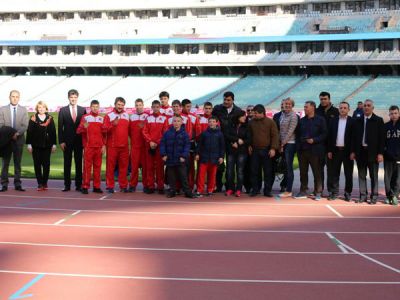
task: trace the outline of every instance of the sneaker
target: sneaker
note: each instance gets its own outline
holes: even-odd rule
[[[337,199],[337,195],[332,193],[328,196],[328,200],[330,201],[333,201]]]
[[[166,197],[168,198],[172,198],[176,196],[176,193],[175,192],[171,192],[171,191],[167,193]]]
[[[48,190],[48,185],[46,184],[43,185],[43,190]]]
[[[136,191],[136,187],[130,186],[128,191],[131,193],[135,192]]]
[[[196,198],[196,196],[191,192],[187,193],[185,193],[185,197],[188,198]]]
[[[240,197],[241,195],[241,191],[239,190],[235,192],[235,197]]]
[[[316,201],[320,201],[321,199],[321,194],[320,193],[316,193],[315,196],[314,200]]]
[[[151,188],[147,188],[145,192],[145,190],[143,191],[147,194],[153,194],[155,191],[155,189]]]
[[[44,189],[42,185],[38,185],[37,190],[38,191],[43,191]]]
[[[122,193],[128,193],[129,192],[127,188],[121,188],[120,191]]]
[[[88,194],[88,189],[86,188],[82,188],[81,191],[82,194]]]
[[[299,194],[298,192],[294,198],[299,199],[306,199],[307,197],[307,193],[303,192],[299,192]]]
[[[292,197],[292,192],[288,192],[286,191],[279,194],[280,199],[281,198]]]
[[[257,195],[257,193],[256,192],[252,192],[248,195],[251,197],[256,197]]]
[[[346,192],[345,194],[344,192],[344,200],[348,202],[351,200],[351,194]]]
[[[158,192],[158,194],[163,195],[165,194],[164,189],[159,189]]]
[[[199,192],[195,192],[194,195],[196,198],[200,198],[204,196]]]
[[[286,191],[286,187],[281,187],[280,189],[280,193],[284,193]]]
[[[389,197],[384,200],[384,204],[386,204],[391,205],[392,203],[392,197]]]
[[[392,199],[392,205],[397,206],[398,204],[398,199],[395,195]]]
[[[377,202],[377,198],[378,197],[375,196],[371,197],[370,205],[371,204],[375,205]]]
[[[270,191],[266,191],[262,194],[266,197],[273,197],[272,193]]]
[[[104,191],[99,188],[93,188],[93,193],[97,193],[102,194],[103,192]]]
[[[225,192],[225,196],[230,196],[234,193],[233,192],[232,190],[228,190]]]
[[[110,194],[113,194],[114,192],[114,188],[107,188],[107,192]]]

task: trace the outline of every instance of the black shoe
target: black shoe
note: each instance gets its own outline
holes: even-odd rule
[[[18,191],[25,192],[26,190],[21,187],[23,186],[19,186],[15,187],[15,190]]]
[[[344,197],[345,199],[344,200],[348,202],[351,200],[351,194],[346,192],[345,191]]]
[[[96,193],[102,194],[104,192],[99,188],[93,188],[93,192]]]
[[[265,197],[273,197],[272,193],[268,191],[263,193]]]
[[[168,192],[166,196],[168,198],[172,198],[176,196],[175,192]]]
[[[222,187],[217,187],[214,191],[214,193],[221,193],[222,191]]]
[[[121,188],[120,191],[122,193],[128,193],[129,192],[127,188]]]
[[[130,188],[129,186],[129,192],[132,193],[136,191],[136,187],[131,186]]]
[[[248,195],[251,197],[256,197],[257,195],[257,193],[256,192],[252,192]]]
[[[377,203],[377,197],[375,196],[371,198],[370,204],[374,204],[373,205]]]
[[[333,201],[337,199],[337,195],[333,193],[330,193],[329,197],[328,195],[328,200],[331,201]]]
[[[82,188],[81,191],[82,194],[88,194],[88,189],[84,188]]]
[[[70,187],[66,186],[65,186],[63,190],[62,188],[62,192],[65,192],[70,191]]]
[[[286,187],[281,187],[280,189],[280,193],[284,193],[286,191]]]
[[[0,192],[5,192],[9,189],[8,188],[7,186],[2,186],[2,189],[1,187]]]
[[[155,191],[155,189],[149,188],[147,192],[147,194],[153,194]]]
[[[82,191],[82,188],[79,186],[75,188],[75,191],[79,191],[78,192]]]
[[[359,203],[367,202],[367,197],[361,197],[357,200],[359,201],[355,201]]]
[[[196,198],[193,193],[189,192],[191,193],[185,193],[185,197],[188,198]]]
[[[165,193],[163,189],[159,189],[158,192],[158,194],[162,195],[166,194]]]
[[[107,188],[107,192],[110,194],[113,194],[114,192],[114,188]]]

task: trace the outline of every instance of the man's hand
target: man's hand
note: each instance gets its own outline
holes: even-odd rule
[[[90,123],[86,122],[83,124],[84,128],[88,128],[89,124]]]
[[[355,160],[356,158],[356,156],[354,152],[353,151],[350,155],[350,160]]]
[[[378,154],[377,157],[377,162],[379,163],[383,162],[384,158],[383,160],[383,155],[382,154]]]
[[[195,158],[196,161],[199,161],[200,157],[199,155],[196,155]]]
[[[241,145],[245,144],[244,143],[244,141],[243,140],[239,138],[238,140],[238,144]]]
[[[101,151],[102,154],[105,154],[106,152],[106,147],[107,146],[103,145]]]
[[[275,149],[270,149],[269,153],[268,154],[270,158],[273,158],[274,157],[276,153]]]
[[[111,123],[115,126],[117,126],[119,122],[119,118],[118,118],[114,119],[115,120]]]
[[[32,154],[33,150],[31,145],[30,144],[27,148],[27,151]]]
[[[153,149],[157,148],[158,145],[154,142],[150,142],[150,148]]]
[[[53,145],[51,151],[51,153],[55,153],[56,151],[56,145]]]
[[[236,142],[235,141],[232,145],[233,148],[237,149],[238,147],[238,143]]]
[[[12,138],[13,140],[17,140],[18,136],[18,132],[14,134]]]
[[[314,140],[311,138],[307,139],[306,138],[307,143],[312,144],[314,143]]]
[[[61,143],[60,146],[61,150],[64,151],[65,151],[66,147],[66,143]]]
[[[219,158],[218,161],[219,164],[221,164],[225,161],[224,160],[223,158]]]
[[[251,146],[250,147],[249,145],[248,150],[249,155],[252,155],[253,150]]]
[[[332,152],[328,152],[327,156],[329,157],[327,158],[331,160],[333,157],[333,153]]]
[[[162,159],[165,163],[167,160],[167,156],[163,156]]]
[[[180,158],[180,162],[183,163],[186,161],[185,158],[181,157]]]

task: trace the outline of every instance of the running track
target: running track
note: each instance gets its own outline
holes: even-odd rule
[[[75,192],[63,193],[58,188],[38,193],[32,188],[23,193],[12,190],[0,194],[0,299],[244,299],[400,299],[400,208],[381,204],[374,205],[347,203],[343,201],[319,201],[255,197],[227,198],[221,194],[208,198],[191,200],[180,197],[169,199],[161,195],[129,194],[98,195],[90,193],[87,197]]]

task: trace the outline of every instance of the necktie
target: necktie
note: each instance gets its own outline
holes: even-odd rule
[[[72,117],[74,124],[76,120],[76,112],[75,107],[72,107]]]
[[[368,120],[370,119],[366,118],[365,117],[364,128],[364,137],[363,144],[367,145],[367,128]]]
[[[12,126],[15,130],[16,126],[16,107],[14,107],[13,110],[13,115]]]

